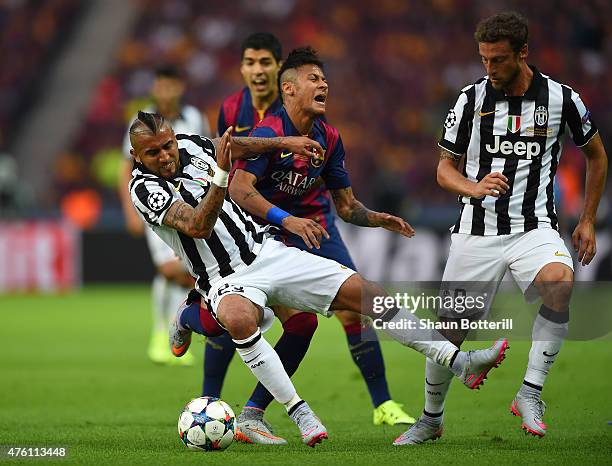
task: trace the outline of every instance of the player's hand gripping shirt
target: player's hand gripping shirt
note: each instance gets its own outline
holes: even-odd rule
[[[209,139],[195,135],[177,134],[180,163],[180,168],[173,179],[167,180],[151,173],[141,164],[136,161],[129,187],[132,200],[137,211],[161,239],[171,247],[187,266],[189,271],[196,279],[196,288],[207,294],[212,284],[220,278],[230,275],[237,269],[251,264],[259,252],[264,239],[265,229],[257,224],[227,196],[210,238],[192,238],[164,224],[163,220],[172,203],[182,200],[195,208],[210,188],[214,174],[217,169],[214,143]]]
[[[498,198],[489,195],[479,199],[460,196],[459,201],[462,205],[460,217],[451,231],[476,235],[499,235],[523,232],[538,228],[558,228],[554,202],[554,178],[561,154],[566,125],[576,146],[584,146],[597,132],[589,112],[577,93],[567,86],[552,80],[532,66],[533,80],[524,96],[510,97],[494,89],[486,77],[463,89],[455,105],[448,113],[439,145],[444,149],[458,155],[466,154],[463,173],[469,180],[478,182],[491,172],[501,172],[508,178],[509,190]]]

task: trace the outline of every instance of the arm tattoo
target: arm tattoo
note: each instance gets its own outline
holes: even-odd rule
[[[212,183],[207,193],[194,210],[194,221],[196,230],[200,232],[212,232],[223,204],[225,198],[226,188],[222,188]]]
[[[265,138],[259,137],[232,137],[232,150],[234,159],[238,159],[243,158],[247,155],[264,153],[282,149],[284,138],[282,137]]]
[[[243,201],[245,201],[251,198],[256,196],[260,196],[261,194],[257,191],[253,191],[246,193],[243,198]]]
[[[191,214],[192,208],[186,203],[182,201],[178,201],[170,207],[164,219],[165,224],[179,230],[183,231],[188,229],[189,221]]]
[[[462,155],[455,154],[444,149],[440,149],[440,159],[447,159],[455,162],[459,162],[459,161],[462,157]]]
[[[371,223],[368,215],[372,212],[368,209],[360,202],[355,198],[352,192],[352,188],[349,187],[344,189],[332,190],[331,193],[339,215],[344,221],[359,226],[373,226]]]
[[[175,202],[168,210],[164,219],[163,223],[187,235],[194,237],[198,237],[210,235],[213,230],[224,201],[226,189],[217,186],[213,184],[207,193],[197,206],[194,208],[184,201]]]
[[[368,214],[369,210],[364,207],[363,205],[355,206],[352,211],[350,217],[349,223],[359,226],[371,226],[368,218]]]

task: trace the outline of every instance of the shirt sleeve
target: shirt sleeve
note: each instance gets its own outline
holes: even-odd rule
[[[345,152],[341,138],[338,135],[338,141],[321,174],[321,176],[325,182],[327,188],[333,190],[347,188],[351,185],[348,173],[345,167]]]
[[[564,106],[563,110],[565,120],[570,130],[573,141],[579,148],[588,143],[593,136],[597,133],[597,129],[591,118],[590,112],[586,107],[578,93],[568,87],[564,87]]]
[[[445,119],[443,127],[443,132],[439,142],[439,146],[457,155],[464,155],[467,151],[471,134],[473,111],[473,103],[465,90],[459,96],[453,108],[450,109]]]
[[[167,182],[158,178],[142,178],[134,181],[130,188],[130,193],[132,201],[136,209],[145,221],[153,225],[162,225],[165,215],[172,204],[180,199],[178,193],[171,189]]]
[[[248,159],[238,160],[233,164],[235,169],[241,169],[246,171],[255,175],[258,179],[262,177],[269,163],[270,158],[275,152],[269,152],[267,153],[259,154],[252,158]],[[276,133],[272,128],[264,126],[258,127],[254,129],[250,135],[250,137],[257,137],[270,138],[277,137]]]

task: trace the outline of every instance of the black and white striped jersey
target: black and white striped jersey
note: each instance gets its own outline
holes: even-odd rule
[[[491,172],[502,172],[508,179],[510,190],[498,198],[487,196],[481,199],[460,196],[461,211],[459,219],[451,230],[455,233],[464,233],[476,235],[501,235],[523,232],[538,228],[558,228],[554,199],[554,179],[562,149],[566,125],[576,145],[583,146],[596,134],[597,130],[585,105],[574,90],[542,74],[532,66],[533,81],[524,96],[510,97],[494,89],[486,77],[462,89],[456,104],[448,113],[439,146],[457,155],[466,155],[463,173],[469,180],[478,182]]]
[[[189,271],[196,279],[196,287],[205,293],[209,291],[211,284],[220,278],[231,274],[238,268],[249,265],[253,262],[260,250],[265,236],[266,228],[258,225],[237,205],[227,195],[210,239],[193,238],[165,225],[163,221],[168,210],[174,202],[181,200],[195,208],[210,188],[214,174],[217,169],[214,144],[210,139],[195,135],[177,134],[180,163],[180,167],[175,177],[169,181],[149,172],[141,163],[136,163],[129,186],[130,194],[134,205],[141,216],[161,239],[172,248],[188,267]]]

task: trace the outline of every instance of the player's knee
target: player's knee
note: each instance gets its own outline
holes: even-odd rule
[[[257,320],[257,309],[252,305],[247,305],[243,304],[239,305],[232,305],[220,306],[216,313],[219,320],[226,329],[233,339],[244,339],[254,334],[258,327]]]
[[[318,326],[318,320],[316,314],[308,312],[301,312],[292,316],[283,323],[284,332],[299,335],[305,337],[312,337]]]
[[[549,264],[542,268],[538,274],[536,281],[545,285],[549,284],[554,285],[561,282],[570,283],[573,281],[573,271],[569,267],[564,264],[556,263],[552,263],[554,264]]]

